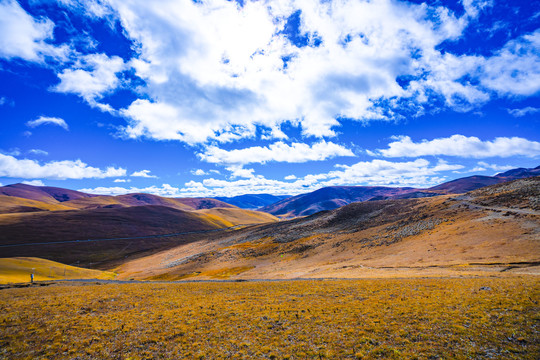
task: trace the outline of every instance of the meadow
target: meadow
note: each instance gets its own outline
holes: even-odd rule
[[[192,358],[205,359],[228,358],[299,359],[393,359],[405,358],[416,359],[540,359],[540,282],[537,277],[517,277],[339,280],[269,281],[252,282],[144,283],[115,284],[91,283],[59,283],[23,288],[5,288],[0,291],[0,358],[15,359],[127,359]]]

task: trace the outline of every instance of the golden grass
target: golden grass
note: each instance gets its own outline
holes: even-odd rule
[[[181,359],[185,358],[214,359],[224,358],[241,359],[480,359],[540,359],[539,320],[540,281],[535,277],[508,278],[416,279],[218,283],[120,284],[75,286],[55,285],[47,287],[0,290],[0,358],[21,359],[49,358],[62,359]]]
[[[278,221],[278,218],[270,214],[262,212],[242,209],[236,208],[214,208],[210,209],[197,210],[196,212],[202,214],[229,222],[232,226],[242,224],[257,224],[261,223],[274,222]]]
[[[56,262],[39,258],[15,257],[17,258],[0,258],[0,284],[26,282],[30,282],[30,274],[34,272],[34,281],[65,279],[113,279],[116,274],[109,272],[88,269],[71,266]]]
[[[0,211],[5,212],[11,212],[15,210],[20,207],[24,207],[35,208],[48,211],[67,210],[73,210],[73,207],[66,206],[62,204],[49,203],[41,201],[22,198],[17,197],[13,196],[0,195]]]

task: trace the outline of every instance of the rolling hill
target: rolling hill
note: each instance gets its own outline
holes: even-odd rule
[[[87,194],[82,192],[61,188],[41,186],[35,186],[23,184],[14,184],[0,187],[0,195],[3,201],[0,204],[0,211],[3,213],[11,212],[48,211],[74,209],[89,209],[158,205],[186,211],[215,208],[215,207],[230,208],[235,208],[235,206],[212,198],[170,198],[144,193],[134,193],[116,196]],[[51,204],[56,206],[48,206]]]
[[[43,186],[35,186],[19,183],[17,184],[7,185],[0,188],[0,195],[11,196],[53,204],[66,201],[78,199],[94,197],[95,195],[88,194],[72,190],[60,188]]]
[[[108,238],[125,237],[133,237],[215,229],[229,226],[227,222],[214,219],[210,220],[202,214],[174,209],[169,207],[154,205],[120,208],[103,208],[72,211],[74,210],[63,211],[11,214],[0,216],[0,244],[15,244]]]
[[[190,278],[211,279],[216,277],[236,279],[271,278],[363,277],[396,276],[457,276],[465,274],[514,273],[540,273],[540,176],[485,187],[460,195],[447,195],[425,198],[385,200],[353,203],[337,209],[287,221],[253,226],[232,233],[218,234],[150,256],[127,262],[118,268],[120,278],[161,279],[179,279]]]
[[[0,214],[32,212],[41,211],[71,210],[72,208],[59,203],[50,203],[41,201],[26,199],[14,196],[0,195]]]
[[[14,258],[0,258],[0,284],[27,282],[30,280],[30,274],[34,273],[34,281],[41,281],[63,279],[112,279],[116,276],[114,273],[71,266],[48,260],[37,258],[16,257]]]
[[[338,208],[354,202],[381,200],[410,194],[414,194],[414,197],[419,197],[419,189],[408,188],[373,187],[354,186],[335,186],[331,187],[327,187],[308,193],[295,196],[264,207],[258,210],[270,213],[274,215],[282,215],[290,217],[310,215],[323,210],[330,210]],[[426,196],[437,196],[435,192],[431,193],[425,192]]]
[[[519,168],[492,176],[473,176],[457,179],[426,189],[404,188],[376,187],[353,186],[327,187],[312,192],[291,197],[258,209],[276,215],[290,217],[311,215],[319,211],[335,209],[353,202],[392,199],[418,198],[435,196],[443,194],[460,194],[483,187],[508,181],[540,175],[540,166],[533,169]]]

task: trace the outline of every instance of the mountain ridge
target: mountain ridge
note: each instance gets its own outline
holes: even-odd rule
[[[351,203],[361,201],[370,201],[390,199],[399,199],[429,197],[447,194],[460,194],[483,187],[517,179],[540,175],[540,166],[535,168],[517,168],[491,176],[474,175],[449,181],[432,187],[423,189],[406,187],[400,187],[344,186],[335,186],[322,188],[309,193],[297,195],[258,209],[275,215],[289,217],[310,215],[322,210],[332,210]]]

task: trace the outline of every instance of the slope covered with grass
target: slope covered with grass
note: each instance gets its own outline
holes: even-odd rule
[[[34,281],[65,279],[114,279],[115,273],[77,267],[64,264],[44,259],[32,257],[28,258],[22,257],[16,257],[14,258],[0,258],[0,284],[26,282],[30,282],[30,274],[34,273]]]

